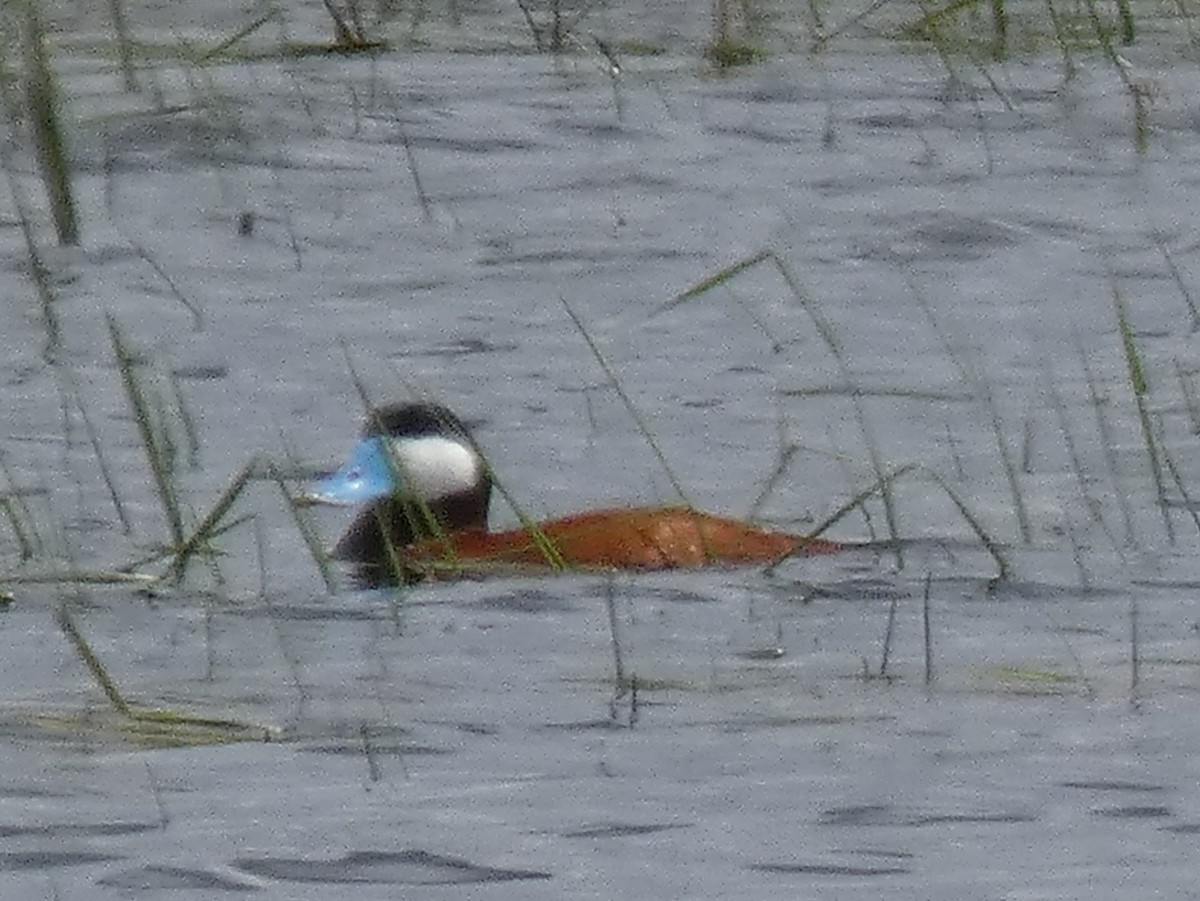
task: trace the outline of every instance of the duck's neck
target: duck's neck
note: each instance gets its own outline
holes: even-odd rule
[[[423,504],[392,497],[374,502],[360,512],[334,549],[334,556],[340,559],[386,562],[395,553],[414,543],[462,530],[487,529],[489,496],[475,492],[463,492]]]

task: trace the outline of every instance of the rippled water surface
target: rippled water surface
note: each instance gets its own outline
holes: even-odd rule
[[[331,897],[581,897],[1124,898],[1195,893],[1197,614],[1198,357],[1195,66],[1171,47],[1171,21],[1115,64],[1085,49],[977,67],[884,37],[916,10],[829,11],[847,29],[821,53],[810,53],[811,24],[769,7],[766,60],[718,77],[700,62],[708,5],[597,9],[575,26],[582,44],[560,58],[532,52],[520,10],[439,6],[391,25],[392,48],[372,56],[281,55],[278,42],[328,39],[321,3],[285,12],[250,34],[238,55],[193,58],[258,18],[255,11],[188,3],[129,8],[141,52],[135,93],[124,90],[104,10],[49,9],[84,233],[79,248],[56,248],[23,131],[4,145],[8,187],[0,233],[1,585],[14,599],[1,612],[0,897]],[[678,499],[667,474],[587,344],[594,341],[695,505],[804,531],[898,469],[890,512],[876,497],[832,527],[843,540],[900,539],[900,554],[867,549],[760,570],[476,581],[375,593],[327,589],[266,466],[300,478],[338,461],[359,425],[358,377],[374,400],[431,394],[470,420],[506,488],[533,514]],[[179,493],[194,523],[242,467],[258,461],[214,562],[197,561],[178,589],[84,581],[151,555],[169,537],[105,319],[112,317],[177,445]],[[122,717],[88,668],[81,642],[131,703],[213,721],[171,728]],[[33,284],[24,214],[50,280],[49,313]],[[735,262],[760,261],[697,296],[683,295]],[[616,76],[588,36],[622,47]],[[330,541],[347,515],[325,510],[317,523]],[[1145,149],[1138,151],[1135,92],[1146,107]],[[637,37],[663,53],[627,53]],[[75,570],[77,582],[30,581]]]

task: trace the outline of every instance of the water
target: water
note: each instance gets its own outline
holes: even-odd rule
[[[1134,151],[1131,102],[1115,69],[1085,55],[1071,81],[1050,56],[989,67],[999,95],[965,62],[952,79],[941,59],[854,33],[819,57],[786,52],[805,24],[777,18],[770,60],[719,79],[695,62],[706,20],[674,5],[648,16],[613,6],[588,21],[597,33],[650,35],[667,54],[625,57],[615,82],[596,56],[477,52],[524,42],[520,17],[464,7],[461,29],[437,14],[418,27],[425,50],[179,66],[172,55],[142,66],[143,94],[124,94],[97,13],[60,10],[57,58],[70,104],[84,245],[47,253],[62,341],[51,354],[11,202],[0,246],[4,487],[27,503],[45,550],[23,565],[12,530],[0,527],[4,571],[111,570],[150,551],[167,534],[107,335],[111,313],[173,410],[172,376],[199,435],[192,466],[179,425],[182,496],[199,517],[240,468],[257,456],[300,476],[341,459],[362,416],[352,370],[378,400],[427,391],[471,421],[506,487],[535,515],[676,499],[669,480],[566,312],[578,315],[646,419],[692,502],[721,513],[746,514],[788,447],[797,448],[760,512],[787,527],[811,527],[875,481],[875,468],[923,467],[895,485],[903,558],[866,551],[757,571],[470,581],[393,595],[326,591],[271,480],[257,478],[234,510],[254,519],[222,539],[221,583],[199,564],[180,590],[1,582],[16,598],[1,617],[6,763],[0,789],[0,895],[27,898],[213,896],[394,898],[439,891],[501,897],[788,897],[825,890],[847,897],[1121,897],[1191,893],[1196,804],[1194,531],[1185,489],[1196,483],[1194,381],[1195,162],[1189,65],[1166,50],[1129,49],[1134,75],[1154,88],[1148,151]],[[112,710],[56,622],[63,603],[122,691],[137,704],[252,724],[267,741],[155,749]],[[1166,458],[1167,517],[1159,504],[1116,322],[1114,290],[1120,292],[1149,380],[1147,415]],[[178,5],[130,11],[141,38],[176,48]],[[1012,564],[1012,580],[990,590],[997,566],[930,471],[942,477]],[[87,410],[133,528],[123,534],[74,399]],[[672,305],[681,291],[762,250],[775,256],[701,297]],[[190,39],[211,47],[245,20],[203,5]],[[41,208],[32,162],[10,145],[6,165],[28,207]],[[317,3],[286,18],[290,37],[318,40],[329,31]],[[876,502],[833,528],[848,540],[886,529]],[[933,661],[926,683],[922,610],[927,575]],[[332,510],[320,522],[330,540],[346,520]],[[891,604],[896,622],[880,677]]]

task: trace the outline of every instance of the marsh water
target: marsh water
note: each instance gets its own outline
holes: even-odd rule
[[[369,55],[280,52],[284,41],[329,41],[321,3],[279,9],[226,54],[203,55],[260,18],[251,4],[130,4],[138,91],[126,91],[105,3],[44,10],[62,90],[83,236],[78,248],[57,249],[23,126],[4,145],[8,191],[0,240],[0,458],[8,516],[0,526],[0,585],[13,599],[0,613],[0,897],[511,898],[1119,898],[1193,895],[1200,813],[1196,549],[1198,217],[1195,70],[1182,23],[1148,20],[1154,38],[1120,51],[1045,49],[982,65],[894,37],[917,7],[828,10],[837,38],[815,53],[808,20],[773,6],[756,26],[767,57],[721,75],[702,61],[708,6],[597,7],[571,24],[580,39],[560,55],[535,52],[518,8],[432,5],[385,26],[391,47]],[[323,581],[270,470],[296,485],[346,453],[363,414],[357,379],[372,400],[432,396],[469,419],[507,491],[535,516],[627,503],[687,502],[803,532],[891,475],[889,508],[873,495],[829,533],[874,547],[760,570],[501,578],[369,592]],[[152,556],[170,535],[114,351],[111,318],[175,447],[175,484],[192,525],[247,464],[255,474],[229,515],[241,520],[177,587],[88,582]],[[131,704],[245,727],[155,729],[119,714],[88,667],[80,640]],[[38,298],[21,217],[31,220],[51,299]],[[316,523],[330,542],[349,515],[329,510]],[[646,423],[670,470],[651,448],[625,400]],[[619,74],[589,38],[614,46]]]

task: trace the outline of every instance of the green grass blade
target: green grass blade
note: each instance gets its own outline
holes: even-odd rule
[[[128,399],[133,410],[140,438],[149,463],[157,494],[166,516],[173,544],[178,547],[184,544],[183,518],[179,505],[170,453],[166,446],[164,430],[155,426],[155,420],[146,395],[136,373],[136,360],[126,344],[114,317],[110,314],[105,314],[117,364]]]

